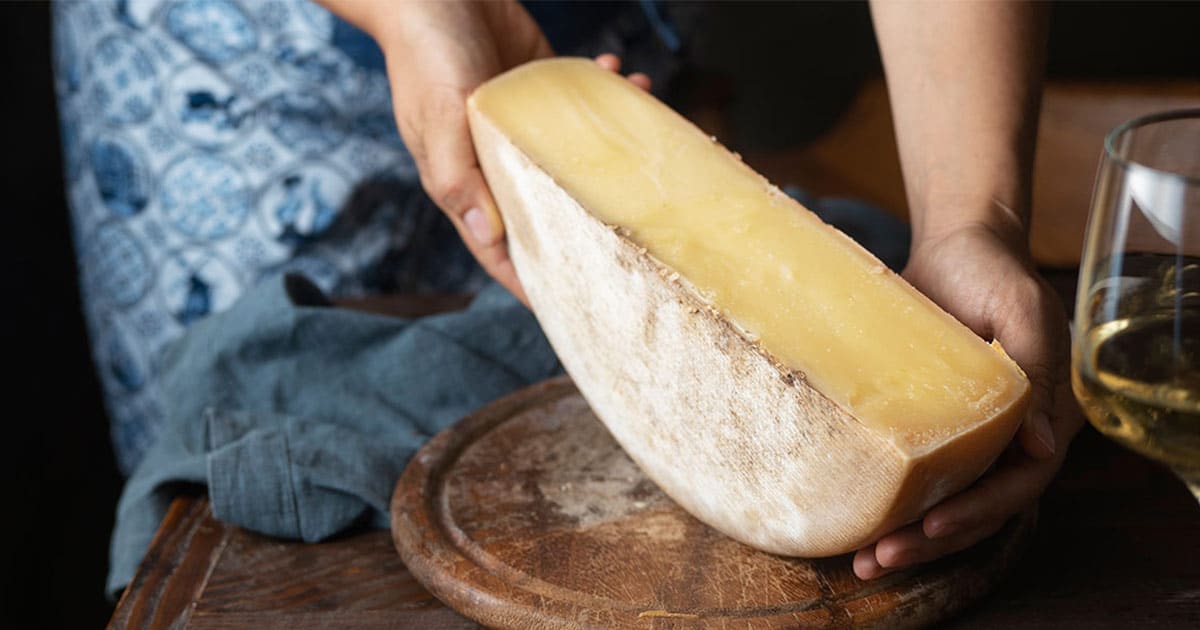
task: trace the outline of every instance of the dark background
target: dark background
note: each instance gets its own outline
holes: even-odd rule
[[[0,98],[0,150],[2,157],[0,201],[0,346],[4,351],[0,376],[4,393],[0,416],[0,446],[2,521],[3,582],[0,586],[0,627],[92,628],[104,625],[110,612],[103,595],[107,548],[120,481],[113,458],[98,385],[92,369],[80,308],[66,206],[62,191],[60,155],[50,69],[49,10],[45,3],[0,3],[0,24],[4,83]]]
[[[49,9],[45,3],[1,2],[3,89],[0,112],[3,195],[0,199],[0,348],[4,349],[2,433],[2,519],[3,582],[0,586],[0,627],[101,627],[112,609],[103,596],[107,548],[120,481],[109,444],[107,424],[89,354],[79,305],[75,263],[61,181],[59,147],[50,68]],[[734,78],[731,116],[740,141],[753,145],[805,141],[834,121],[862,77],[880,72],[865,4],[789,4],[717,5],[700,63]],[[1061,3],[1054,7],[1049,63],[1051,77],[1200,77],[1200,53],[1195,46],[1200,4]]]

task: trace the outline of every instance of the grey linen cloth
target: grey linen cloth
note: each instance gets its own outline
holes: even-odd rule
[[[532,314],[497,284],[484,289],[465,311],[409,320],[333,308],[319,290],[301,276],[274,277],[249,292],[229,310],[198,323],[165,353],[161,368],[169,408],[162,432],[127,482],[119,502],[111,547],[107,591],[113,597],[129,583],[171,501],[190,487],[206,486],[216,518],[267,535],[318,542],[356,524],[384,529],[389,525],[388,504],[394,484],[413,453],[436,433],[486,403],[519,388],[561,373],[561,367]]]

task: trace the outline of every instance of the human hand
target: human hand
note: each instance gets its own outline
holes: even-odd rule
[[[526,298],[508,255],[502,222],[479,165],[467,123],[466,102],[473,90],[488,79],[528,61],[554,55],[538,25],[516,1],[490,2],[344,2],[325,0],[331,7],[372,35],[385,55],[396,121],[401,137],[414,158],[425,190],[451,221],[473,255],[491,276],[527,304]],[[620,61],[615,55],[601,55],[596,62],[610,71],[619,71]],[[649,89],[649,78],[635,73],[628,78],[643,89]]]
[[[891,533],[855,553],[853,568],[860,579],[871,579],[964,549],[994,534],[1014,515],[1031,506],[1046,488],[1062,463],[1069,444],[1084,422],[1071,393],[1067,377],[1069,365],[1069,340],[1065,311],[1051,287],[1035,273],[1022,232],[1005,239],[998,230],[975,223],[916,244],[904,275],[909,282],[985,339],[996,338],[1029,377],[1032,387],[1031,409],[1012,446],[985,475],[968,488],[931,509],[922,520]]]

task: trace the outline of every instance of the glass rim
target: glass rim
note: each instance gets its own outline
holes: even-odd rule
[[[1152,172],[1156,175],[1179,180],[1191,184],[1200,184],[1200,177],[1188,175],[1147,165],[1140,162],[1119,156],[1114,148],[1115,143],[1118,138],[1127,132],[1156,123],[1191,118],[1200,119],[1200,108],[1187,108],[1160,112],[1139,116],[1124,122],[1114,128],[1106,135],[1104,143],[1105,153],[1107,158],[1127,169],[1137,168]]]

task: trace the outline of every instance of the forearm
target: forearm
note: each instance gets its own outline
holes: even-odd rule
[[[404,3],[387,0],[313,0],[318,4],[348,23],[363,31],[381,45],[387,39],[381,31],[388,22],[387,18],[395,14]]]
[[[1007,241],[1024,246],[1029,223],[1030,184],[1044,50],[1046,16],[1044,7],[1027,2],[892,2],[872,0],[872,14],[885,67],[916,245],[967,225],[983,225],[997,232]]]

